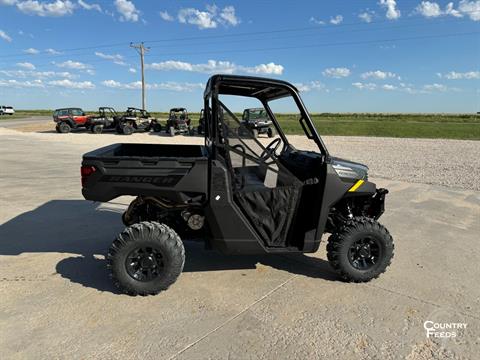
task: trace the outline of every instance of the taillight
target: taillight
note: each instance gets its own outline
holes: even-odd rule
[[[94,166],[82,166],[81,169],[81,181],[82,187],[85,187],[86,182],[88,177],[92,174],[95,173],[96,169]]]

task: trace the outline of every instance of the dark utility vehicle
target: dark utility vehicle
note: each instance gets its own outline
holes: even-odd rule
[[[124,115],[120,118],[119,123],[117,127],[117,132],[121,134],[130,135],[134,132],[139,131],[143,131],[148,132],[152,130],[155,132],[159,132],[163,129],[161,125],[156,118],[152,117],[146,110],[130,107],[126,111]]]
[[[81,108],[64,108],[55,110],[53,114],[53,119],[56,124],[55,128],[57,132],[62,133],[67,133],[71,131],[71,129],[83,128],[87,127],[89,118]]]
[[[83,196],[89,200],[106,202],[123,195],[136,196],[122,217],[126,227],[114,241],[107,255],[107,261],[114,283],[128,294],[155,294],[173,284],[182,271],[186,259],[182,239],[201,239],[207,246],[228,254],[253,254],[312,253],[317,251],[323,234],[330,233],[327,248],[328,261],[344,280],[356,282],[369,281],[384,272],[392,259],[394,247],[391,234],[377,221],[384,211],[386,189],[377,189],[375,184],[369,181],[365,165],[333,157],[327,150],[294,86],[284,81],[228,75],[215,75],[208,81],[204,95],[205,117],[206,130],[205,145],[115,144],[84,154],[81,171]],[[253,136],[238,136],[246,127],[223,102],[225,95],[241,96],[259,100],[272,120],[278,135],[266,148]],[[278,99],[290,99],[298,108],[298,122],[291,120],[303,129],[313,151],[297,150],[284,134],[271,108]]]
[[[194,135],[194,131],[191,125],[191,121],[189,118],[187,110],[184,108],[172,108],[169,113],[169,117],[166,126],[166,132],[173,136],[177,134],[185,134]]]
[[[249,109],[245,109],[242,116],[242,125],[250,130],[254,137],[258,137],[259,134],[267,134],[271,139],[275,134],[273,124],[268,115],[267,111],[263,108],[251,108]]]
[[[100,107],[98,111],[98,115],[89,117],[86,125],[92,133],[99,134],[103,132],[103,130],[110,130],[117,129],[119,125],[120,120],[122,117],[113,108],[109,107]]]
[[[200,115],[199,118],[199,124],[197,128],[198,135],[199,134],[204,134],[205,130],[205,122],[204,113],[204,109],[201,109]]]

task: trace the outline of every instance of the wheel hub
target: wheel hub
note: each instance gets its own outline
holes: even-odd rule
[[[359,270],[368,270],[376,265],[380,257],[380,253],[381,249],[377,240],[371,237],[365,237],[355,241],[350,247],[348,253],[348,258],[351,265],[355,268]]]
[[[127,273],[136,280],[144,282],[152,281],[160,275],[164,268],[164,263],[162,254],[158,249],[151,247],[140,247],[131,251],[127,257],[125,262]]]

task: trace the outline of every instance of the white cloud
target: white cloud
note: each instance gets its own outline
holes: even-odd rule
[[[14,79],[4,80],[0,79],[0,87],[5,87],[26,88],[44,88],[45,86],[41,80],[25,81],[19,81]]]
[[[91,66],[90,65],[75,61],[69,60],[66,61],[61,63],[56,63],[55,65],[62,68],[65,68],[77,70],[86,70],[91,68]]]
[[[351,84],[358,89],[365,90],[375,90],[377,86],[377,85],[373,83],[368,83],[356,82]]]
[[[192,8],[186,8],[180,10],[178,14],[178,19],[180,23],[196,25],[200,29],[217,28],[217,22],[213,18],[215,15],[207,11],[202,11]]]
[[[445,10],[442,10],[439,4],[435,2],[426,1],[422,1],[415,9],[414,13],[418,13],[425,17],[430,18],[434,18],[448,15],[456,17],[463,17],[462,13],[458,10],[454,9],[452,1],[445,6]],[[480,5],[480,0],[479,3]]]
[[[476,71],[462,72],[464,73],[452,71],[451,72],[444,74],[438,73],[437,75],[441,78],[445,78],[451,80],[455,80],[468,79],[466,80],[475,79],[480,79],[480,71]]]
[[[49,78],[66,78],[73,79],[77,77],[77,75],[72,74],[68,72],[43,71],[41,72],[37,71],[13,70],[0,70],[0,74],[2,74],[9,77],[42,79]]]
[[[339,15],[335,16],[336,17],[330,19],[330,23],[334,25],[337,25],[343,22],[343,17],[342,15]]]
[[[177,15],[179,23],[195,25],[200,29],[209,29],[217,27],[219,23],[225,26],[236,26],[240,24],[240,19],[236,15],[234,6],[226,6],[219,12],[216,5],[207,5],[204,11],[194,8],[186,8],[180,9]]]
[[[20,67],[28,70],[35,70],[36,67],[31,63],[29,62],[20,62],[16,64],[19,68]]]
[[[446,15],[450,15],[456,17],[463,17],[463,16],[460,11],[454,9],[453,7],[453,3],[451,2],[446,5],[445,12]]]
[[[0,5],[4,5],[11,6],[16,4],[17,0],[0,0]]]
[[[6,31],[0,30],[0,39],[2,39],[8,42],[12,42],[12,38],[5,32]]]
[[[75,6],[70,0],[57,0],[49,2],[45,2],[34,0],[28,0],[24,1],[20,1],[16,2],[17,8],[22,12],[26,14],[39,16],[44,17],[60,17],[73,14]]]
[[[160,11],[159,14],[162,19],[166,21],[174,21],[174,17],[171,15],[166,11]]]
[[[120,19],[122,21],[132,22],[136,22],[139,20],[140,16],[140,12],[137,8],[136,10],[135,4],[131,1],[127,0],[115,0],[114,5],[115,3],[116,10],[121,14]]]
[[[423,89],[427,91],[435,91],[446,92],[448,89],[448,87],[442,84],[435,83],[433,84],[428,84],[423,86]]]
[[[137,70],[134,68],[129,68],[129,72],[132,73],[137,73]]]
[[[58,55],[62,53],[52,48],[49,48],[45,50],[45,52],[51,55]]]
[[[23,53],[34,55],[39,53],[40,51],[34,48],[29,48],[22,51],[25,52]]]
[[[147,83],[146,86],[147,89],[158,90],[180,91],[185,91],[190,92],[195,90],[204,88],[204,84],[200,83],[190,83],[168,82],[161,83]],[[141,89],[142,86],[141,81],[139,81],[128,83],[121,83],[117,81],[113,80],[106,80],[101,83],[107,87],[117,89],[125,89],[129,90],[134,89]]]
[[[422,15],[426,17],[437,17],[442,15],[443,13],[439,5],[435,2],[426,1],[422,1],[416,8],[417,13],[418,12]]]
[[[92,82],[88,81],[78,82],[72,81],[68,79],[65,79],[61,80],[57,80],[49,81],[48,84],[52,86],[56,86],[65,88],[74,89],[93,89],[96,87],[95,86]]]
[[[389,91],[392,91],[397,89],[397,87],[393,85],[389,84],[384,84],[383,86],[382,84],[382,89]]]
[[[119,54],[115,54],[111,55],[109,54],[105,54],[101,52],[95,52],[95,55],[103,59],[110,60],[119,65],[126,66],[127,64],[123,61],[124,57],[123,56]]]
[[[350,76],[351,72],[350,69],[342,67],[337,67],[335,68],[328,68],[323,71],[322,74],[327,77],[336,78],[341,78]]]
[[[178,70],[179,71],[197,72],[210,74],[215,73],[225,73],[230,74],[237,73],[260,74],[272,74],[279,75],[283,73],[284,67],[281,65],[276,64],[272,62],[265,64],[260,64],[252,67],[237,65],[233,62],[225,61],[208,60],[207,63],[201,64],[195,64],[179,61],[170,60],[158,63],[147,64],[147,68],[164,71]]]
[[[476,21],[480,21],[480,0],[470,1],[466,0],[462,0],[459,4],[458,8],[460,12],[470,17],[471,20]]]
[[[225,6],[220,13],[220,22],[228,26],[228,25],[235,26],[239,25],[241,21],[240,20],[236,15],[235,12],[235,8],[232,6]]]
[[[309,92],[309,91],[325,89],[325,85],[323,84],[319,81],[311,81],[307,83],[295,83],[294,86],[301,92]]]
[[[310,16],[309,22],[319,25],[325,25],[325,22],[312,16],[311,18]]]
[[[401,14],[400,10],[396,9],[397,5],[395,0],[380,0],[380,5],[385,8],[387,9],[386,15],[387,19],[391,20],[395,20],[399,18],[400,18]]]
[[[86,10],[94,10],[100,12],[102,12],[102,9],[100,5],[95,3],[93,4],[86,3],[86,2],[82,0],[78,0],[78,2],[79,6]]]
[[[372,22],[373,18],[373,17],[375,13],[372,11],[367,10],[367,11],[364,12],[359,14],[358,17],[358,18],[364,22],[368,23]]]
[[[388,78],[396,78],[400,80],[400,76],[392,72],[389,72],[378,70],[374,71],[371,71],[363,73],[359,76],[363,79],[374,78],[372,79],[384,80]]]

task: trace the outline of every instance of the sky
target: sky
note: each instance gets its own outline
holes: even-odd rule
[[[402,0],[323,1],[309,0],[204,1],[90,0],[0,0],[0,105],[11,105],[18,109],[50,109],[71,106],[92,110],[101,106],[112,106],[122,111],[129,106],[141,106],[140,56],[129,44],[143,42],[149,49],[145,55],[147,91],[147,110],[165,111],[172,107],[184,106],[193,111],[200,111],[204,85],[212,74],[222,73],[280,78],[296,85],[310,112],[471,113],[480,111],[480,0],[436,1]]]

